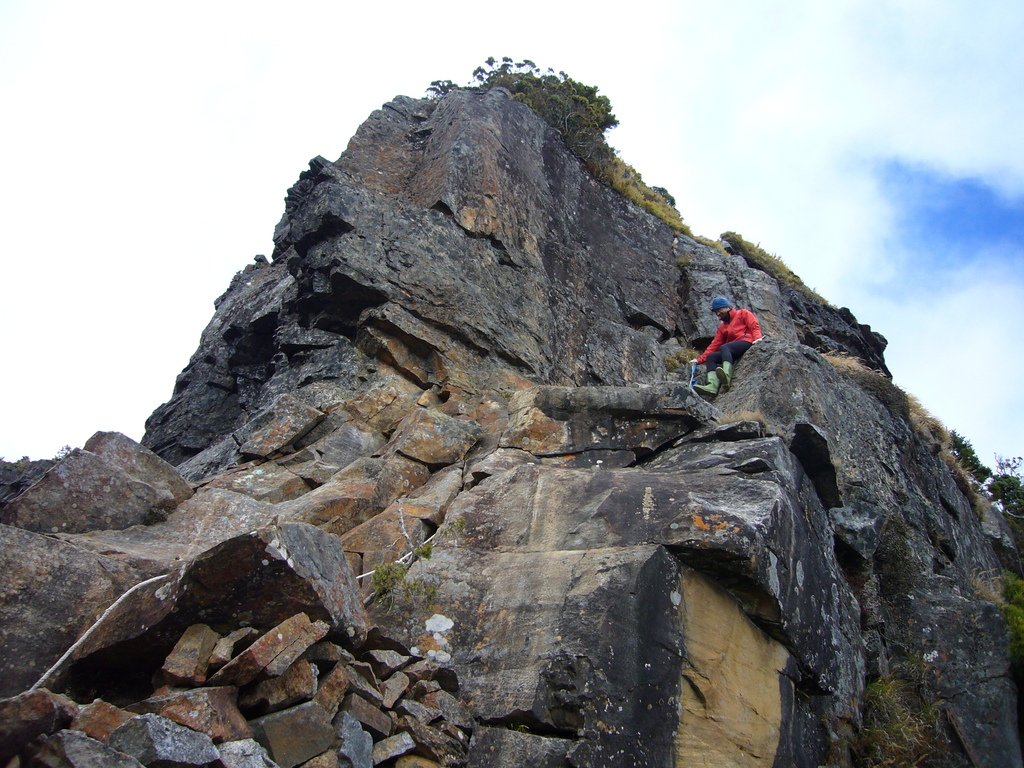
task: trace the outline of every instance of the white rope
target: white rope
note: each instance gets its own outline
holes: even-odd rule
[[[90,627],[43,675],[29,690],[39,689],[49,682],[48,678],[58,670],[77,648],[81,646],[95,631],[108,615],[130,595],[139,589],[158,580],[167,578],[169,574],[162,574],[139,583],[133,586],[112,603]]]

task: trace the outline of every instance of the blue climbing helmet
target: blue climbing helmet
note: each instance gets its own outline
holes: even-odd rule
[[[720,309],[725,308],[731,308],[732,306],[731,302],[725,296],[717,296],[712,299],[710,308],[713,313]]]

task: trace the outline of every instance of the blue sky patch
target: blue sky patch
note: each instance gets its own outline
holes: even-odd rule
[[[985,254],[989,257],[1004,250],[1007,258],[1012,259],[1024,253],[1024,197],[1009,198],[978,179],[953,177],[922,168],[891,162],[883,167],[880,176],[883,190],[896,208],[896,236],[905,250],[916,251],[926,249],[943,264],[953,266],[971,260],[974,254]]]

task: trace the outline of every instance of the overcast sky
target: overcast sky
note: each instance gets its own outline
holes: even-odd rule
[[[182,1],[171,3],[5,0],[0,6],[0,215],[3,226],[0,314],[5,343],[0,381],[0,457],[50,457],[64,445],[79,446],[96,430],[115,430],[141,440],[147,415],[168,398],[231,276],[270,246],[286,190],[316,154],[336,160],[362,120],[395,95],[421,96],[435,78],[465,83],[487,56],[525,58],[601,88],[621,122],[608,139],[650,184],[668,188],[694,232],[710,237],[732,229],[781,257],[807,284],[890,339],[886,358],[897,384],[918,397],[931,412],[972,441],[983,461],[1024,453],[1019,315],[1024,308],[1024,4],[1018,0],[965,1],[636,2],[390,3]]]

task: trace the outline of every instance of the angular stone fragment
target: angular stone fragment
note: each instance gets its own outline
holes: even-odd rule
[[[405,692],[408,688],[410,684],[409,678],[401,672],[396,672],[382,683],[382,705],[387,709],[393,708],[396,702]]]
[[[324,418],[324,414],[291,394],[284,394],[277,398],[269,408],[256,415],[243,427],[234,433],[240,452],[245,455],[265,457],[288,445],[305,434]]]
[[[474,723],[472,714],[462,702],[447,691],[441,690],[425,694],[419,701],[431,709],[439,711],[445,720],[465,730],[472,730]]]
[[[339,663],[321,680],[313,700],[327,712],[330,717],[334,716],[349,688],[349,672],[344,663]]]
[[[395,768],[440,768],[441,764],[420,756],[407,754],[398,758],[395,763]]]
[[[361,696],[349,693],[345,698],[342,705],[342,711],[349,714],[357,720],[378,738],[387,737],[391,732],[391,719],[376,706]]]
[[[164,521],[144,526],[135,526],[117,531],[96,531],[64,537],[74,544],[126,560],[151,575],[165,573],[207,550],[231,538],[272,523],[277,515],[272,505],[229,490],[202,487],[194,496],[177,507]]]
[[[339,757],[349,762],[351,768],[371,768],[373,764],[372,752],[373,746],[373,737],[363,729],[359,721],[347,712],[342,712],[334,719],[333,724],[341,742],[338,748]]]
[[[77,713],[79,706],[64,696],[45,689],[38,689],[25,692],[11,698],[0,700],[0,760],[6,760],[12,757],[37,736],[55,733],[69,725]]]
[[[304,762],[299,768],[339,768],[340,764],[337,752],[332,749],[330,749]]]
[[[155,696],[133,705],[130,709],[139,713],[155,713],[186,727],[208,734],[215,743],[252,739],[252,733],[237,704],[238,690],[233,687],[205,687],[197,689]]]
[[[440,710],[433,709],[416,700],[409,698],[405,698],[398,702],[395,707],[394,711],[400,715],[408,715],[413,717],[426,724],[430,724],[442,716]]]
[[[81,732],[98,741],[106,742],[113,731],[133,717],[135,713],[126,710],[115,706],[101,699],[97,699],[91,703],[81,707],[70,725],[70,729]]]
[[[411,735],[415,744],[414,750],[417,754],[442,763],[458,762],[465,756],[468,744],[451,737],[437,729],[429,726],[412,717],[403,716],[398,719],[397,728]]]
[[[395,503],[392,507],[341,535],[342,545],[346,551],[359,554],[362,559],[362,567],[367,571],[374,569],[379,565],[395,561],[416,549],[429,537],[431,531],[423,521],[404,513],[401,503]]]
[[[350,691],[359,695],[377,706],[381,704],[382,699],[379,684],[371,667],[367,664],[356,661],[346,665],[345,670],[348,677]]]
[[[446,511],[451,502],[461,490],[463,485],[461,467],[457,466],[450,469],[440,471],[431,476],[428,482],[424,485],[392,503],[384,512],[399,510],[406,515],[427,521],[438,527],[443,520]]]
[[[374,649],[367,652],[364,656],[365,660],[369,663],[378,679],[385,679],[411,662],[411,657],[393,650],[383,649]]]
[[[175,684],[183,684],[200,685],[205,682],[210,657],[221,636],[204,624],[194,624],[187,629],[165,660],[161,673],[166,680]]]
[[[683,385],[664,384],[641,389],[622,387],[539,387],[517,392],[510,401],[508,425],[501,439],[501,447],[523,449],[535,455],[569,454],[590,450],[630,450],[646,454],[713,421],[714,410]]]
[[[310,487],[303,478],[276,464],[268,462],[254,467],[249,467],[228,472],[217,476],[204,483],[205,488],[223,488],[262,501],[274,504],[297,498],[308,492]]]
[[[416,745],[409,733],[405,732],[400,732],[392,736],[381,740],[374,744],[373,749],[373,762],[375,766],[388,760],[391,760],[415,750]]]
[[[332,468],[335,473],[357,459],[375,454],[385,443],[385,439],[380,433],[352,417],[344,411],[336,411],[328,416],[326,420],[300,441],[300,445],[307,445],[313,456],[326,467]],[[314,441],[309,440],[320,432]],[[285,466],[291,466],[291,462],[285,462]],[[324,427],[329,427],[329,431],[325,431]]]
[[[0,514],[0,522],[28,530],[49,533],[71,533],[95,530],[122,529],[137,524],[153,523],[164,518],[178,503],[171,491],[153,486],[128,474],[123,467],[106,458],[85,450],[75,449],[34,484],[5,507]]]
[[[313,644],[327,634],[329,626],[322,622],[311,622],[305,613],[299,613],[270,630],[210,678],[210,685],[224,685],[243,686],[261,677],[273,677],[281,674]]]
[[[397,498],[424,484],[429,476],[429,471],[421,464],[401,456],[393,456],[386,459],[365,458],[357,460],[338,473],[327,483],[296,500],[278,505],[278,512],[284,518],[308,523],[340,535],[380,513]]]
[[[449,666],[444,665],[430,659],[422,659],[401,670],[409,677],[411,682],[416,683],[422,681],[435,681],[443,689],[453,694],[459,692],[459,682],[456,672]]]
[[[148,484],[160,491],[167,491],[172,498],[175,506],[191,497],[193,493],[191,485],[178,473],[176,469],[147,448],[124,435],[117,432],[97,432],[84,444],[83,449],[96,454],[121,467],[128,475]]]
[[[245,739],[236,741],[222,743],[218,747],[220,754],[220,759],[225,768],[279,768],[278,764],[271,760],[265,748],[253,739]]]
[[[391,433],[406,415],[416,407],[416,400],[421,396],[422,391],[402,376],[392,375],[386,379],[364,390],[343,404],[345,410],[380,432]]]
[[[303,658],[319,665],[332,665],[342,661],[350,662],[355,661],[355,657],[348,651],[335,643],[328,641],[321,641],[310,647],[303,656]]]
[[[131,756],[108,746],[100,741],[73,730],[63,730],[49,737],[41,745],[31,747],[32,756],[30,764],[34,766],[60,768],[142,768],[143,763]]]
[[[253,643],[260,635],[260,631],[252,627],[243,627],[230,633],[218,641],[210,657],[210,668],[214,670],[218,669],[231,660],[236,654],[236,649],[240,648],[243,650]]]
[[[331,721],[323,709],[313,702],[307,702],[298,706],[255,719],[251,723],[256,738],[268,751],[272,759],[282,768],[291,768],[321,753],[332,745],[335,734]]]
[[[313,698],[317,690],[317,681],[316,668],[312,663],[300,660],[295,663],[282,675],[260,682],[242,692],[239,698],[239,706],[251,714],[262,714],[269,711],[277,711]]]
[[[177,766],[201,766],[219,759],[219,754],[210,737],[155,714],[146,714],[132,718],[113,732],[108,741],[109,747],[130,755],[143,764],[163,764]]]
[[[445,466],[461,460],[482,435],[482,429],[474,422],[450,417],[439,411],[416,408],[399,426],[389,444],[389,448],[430,466]]]

